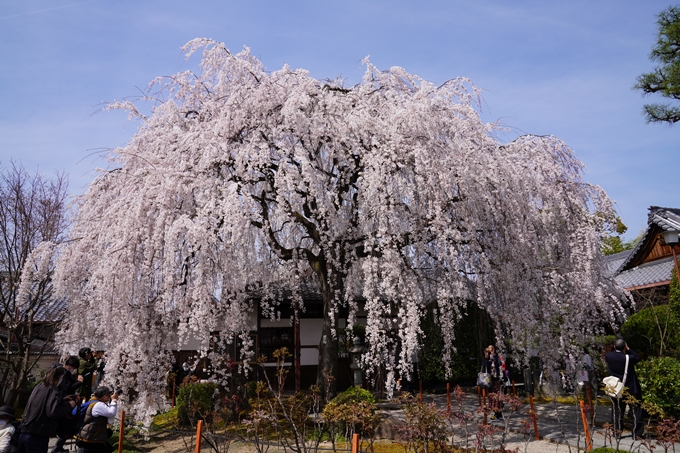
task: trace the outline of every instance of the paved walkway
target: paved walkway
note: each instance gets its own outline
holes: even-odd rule
[[[501,444],[514,448],[518,448],[520,452],[571,452],[585,449],[586,443],[580,406],[573,404],[566,404],[554,402],[535,404],[538,432],[540,441],[535,440],[533,421],[530,417],[530,403],[526,400],[514,414],[508,404],[504,407],[504,421],[492,421],[490,415],[487,418],[487,428],[483,444],[486,448],[499,448]],[[483,426],[484,417],[479,408],[479,400],[477,395],[465,393],[460,404],[451,397],[451,410],[473,414],[466,431],[462,426],[456,429],[453,441],[456,445],[473,447],[479,435],[478,424]],[[617,440],[606,436],[604,424],[610,422],[611,406],[596,402],[594,407],[595,417],[595,426],[590,425],[592,444],[593,448],[617,446]],[[664,451],[655,439],[633,441],[631,432],[624,430],[622,437],[618,442],[618,449],[626,451],[636,451],[645,452],[652,451],[646,446],[654,446],[656,451]],[[425,394],[422,402],[433,402],[440,408],[447,408],[447,396],[438,394]],[[389,410],[389,418],[396,422],[404,420],[403,410]],[[670,451],[680,451],[680,444],[676,444]]]

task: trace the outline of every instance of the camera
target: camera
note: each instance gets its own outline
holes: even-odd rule
[[[114,393],[118,393],[116,394],[121,395],[124,393],[122,388],[117,388],[119,389],[116,389]]]

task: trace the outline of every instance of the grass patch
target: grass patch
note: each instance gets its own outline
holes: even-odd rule
[[[122,452],[133,453],[142,453],[142,450],[138,448],[135,444],[130,441],[127,436],[124,435]],[[119,432],[115,430],[113,434],[109,440],[109,444],[111,444],[113,448],[113,451],[118,451]]]
[[[166,412],[156,415],[150,427],[150,430],[155,431],[165,431],[173,429],[177,427],[179,422],[178,413],[178,409],[176,405],[170,409]]]

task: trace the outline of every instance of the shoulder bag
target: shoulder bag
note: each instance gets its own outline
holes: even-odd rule
[[[621,398],[624,389],[624,385],[626,381],[627,377],[628,367],[629,361],[629,357],[626,353],[625,357],[626,363],[623,378],[623,382],[618,378],[614,376],[609,376],[603,379],[603,382],[605,386],[605,393],[609,396],[613,398]]]

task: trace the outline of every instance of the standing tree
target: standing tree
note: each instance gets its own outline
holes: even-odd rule
[[[672,6],[658,15],[658,33],[657,42],[650,55],[650,59],[660,63],[653,72],[640,75],[634,88],[642,91],[646,95],[659,92],[663,97],[680,100],[680,7]],[[672,125],[680,120],[680,108],[665,104],[648,104],[643,107],[647,122],[666,122]]]
[[[27,378],[44,352],[52,343],[55,327],[65,313],[55,311],[51,278],[54,267],[54,246],[62,240],[67,224],[65,204],[67,184],[67,178],[62,174],[50,180],[38,173],[31,175],[23,168],[12,163],[0,171],[0,300],[2,311],[0,321],[0,385],[5,391],[0,397],[8,405],[16,404],[19,390],[26,385]]]
[[[62,253],[57,279],[63,295],[69,299],[72,320],[89,312],[92,322],[70,323],[63,340],[91,342],[98,338],[109,352],[108,368],[119,370],[119,382],[138,391],[137,408],[153,410],[152,401],[162,394],[164,372],[172,358],[166,352],[191,335],[201,339],[207,351],[211,331],[220,330],[226,342],[239,335],[247,347],[248,319],[254,294],[272,311],[285,299],[302,304],[300,286],[313,278],[322,292],[325,318],[319,348],[319,375],[335,372],[337,361],[336,315],[342,306],[349,306],[349,326],[355,321],[359,297],[367,314],[365,367],[387,366],[389,386],[395,385],[395,375],[410,371],[409,359],[419,346],[420,320],[428,303],[436,304],[436,317],[444,336],[443,363],[448,364],[454,347],[453,326],[471,298],[494,319],[499,339],[507,337],[519,352],[543,345],[542,354],[580,358],[574,347],[598,329],[596,320],[613,321],[622,312],[601,261],[602,236],[616,224],[611,204],[601,189],[581,181],[582,166],[565,144],[553,137],[524,136],[504,145],[493,139],[497,126],[482,123],[475,108],[478,91],[463,79],[451,80],[438,87],[397,67],[380,72],[367,61],[363,82],[349,88],[338,82],[314,80],[305,70],[284,69],[269,73],[247,50],[233,55],[223,44],[197,39],[187,45],[188,54],[204,48],[200,75],[187,72],[156,81],[154,112],[146,118],[130,103],[116,104],[142,119],[141,127],[126,147],[113,152],[114,171],[103,171],[80,200],[71,243]],[[397,349],[388,329],[397,326]]]

